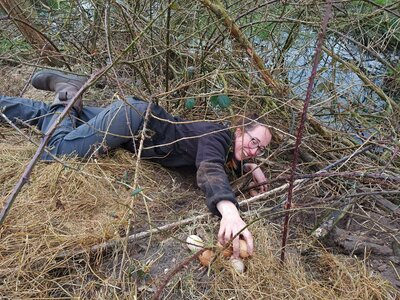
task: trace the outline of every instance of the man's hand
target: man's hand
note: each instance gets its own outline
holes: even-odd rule
[[[252,163],[249,163],[245,164],[244,169],[247,172],[252,172],[253,181],[250,183],[249,187],[255,186],[260,184],[262,183],[266,183],[267,180],[263,172],[257,165],[257,164]],[[251,196],[254,196],[260,193],[265,193],[268,189],[268,188],[267,184],[263,184],[254,189],[251,189],[250,192]]]
[[[233,251],[233,257],[238,258],[239,256],[239,235],[237,235],[240,231],[240,234],[246,242],[248,251],[250,255],[253,253],[253,238],[251,233],[247,228],[242,231],[241,230],[246,227],[246,223],[242,220],[236,207],[231,201],[223,200],[217,203],[217,208],[221,214],[222,218],[220,224],[220,228],[218,234],[218,241],[223,245],[228,242],[235,236],[237,237],[232,241]]]

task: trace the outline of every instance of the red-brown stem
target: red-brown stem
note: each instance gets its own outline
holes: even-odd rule
[[[286,210],[283,228],[282,239],[282,244],[280,260],[283,265],[285,256],[285,251],[289,226],[290,209],[291,209],[293,193],[294,181],[296,169],[299,153],[299,148],[302,139],[307,113],[308,108],[310,101],[314,83],[322,49],[322,46],[325,38],[327,25],[329,20],[331,16],[332,4],[332,0],[327,0],[325,8],[325,14],[322,23],[321,30],[318,35],[318,38],[314,57],[312,71],[309,80],[307,91],[300,122],[297,132],[296,140],[294,150],[294,154],[291,171],[288,192],[288,198],[285,207]]]
[[[207,249],[201,249],[193,255],[189,257],[182,262],[176,267],[168,273],[167,277],[164,280],[159,286],[153,298],[153,300],[157,300],[160,298],[161,294],[165,287],[168,283],[176,274],[193,260],[197,258],[200,255]]]

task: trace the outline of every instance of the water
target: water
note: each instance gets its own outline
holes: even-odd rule
[[[386,109],[386,103],[361,80],[358,75],[323,52],[318,68],[312,95],[309,112],[318,118],[326,125],[334,129],[348,132],[354,135],[356,139],[360,141],[376,132],[374,124],[377,120],[373,117],[366,122],[362,116],[371,115],[379,116]],[[284,75],[294,95],[300,99],[305,99],[308,83],[312,68],[317,37],[317,33],[302,26],[299,36],[284,56],[284,67],[287,71]],[[346,61],[357,65],[371,80],[377,86],[383,86],[383,77],[386,73],[386,68],[374,57],[349,41],[344,41],[330,35],[325,42],[325,46]],[[287,33],[282,33],[280,39],[281,45],[277,46],[265,41],[256,38],[253,42],[256,46],[257,52],[262,55],[268,68],[272,67],[271,57],[279,57],[278,49],[282,49],[287,37]],[[265,49],[272,49],[268,53]]]

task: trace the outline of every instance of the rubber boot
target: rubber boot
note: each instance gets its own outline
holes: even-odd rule
[[[34,87],[41,90],[52,91],[56,93],[52,106],[61,105],[67,105],[70,100],[74,98],[79,89],[83,86],[88,77],[75,75],[64,73],[60,71],[48,70],[43,70],[34,74],[31,82]],[[79,113],[82,109],[83,104],[82,101],[82,96],[80,96],[74,104],[74,107]]]

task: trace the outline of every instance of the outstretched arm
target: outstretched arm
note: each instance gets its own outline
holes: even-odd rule
[[[208,137],[199,141],[199,146],[196,163],[197,169],[197,181],[198,185],[206,195],[207,205],[211,212],[221,217],[218,239],[221,244],[231,241],[232,237],[237,236],[233,241],[234,258],[239,256],[239,234],[246,241],[249,253],[253,252],[253,239],[250,231],[246,228],[246,224],[239,215],[238,204],[235,197],[224,169],[224,165],[230,139],[229,134],[224,137],[224,133],[208,136]]]
[[[232,241],[234,258],[239,256],[239,235],[241,235],[246,242],[250,255],[253,250],[253,239],[250,231],[246,228],[246,224],[239,215],[238,206],[227,177],[223,169],[222,165],[208,162],[202,162],[197,173],[198,186],[205,192],[207,200],[207,205],[211,212],[222,217],[218,234],[218,240],[223,245],[234,237],[236,238]]]

